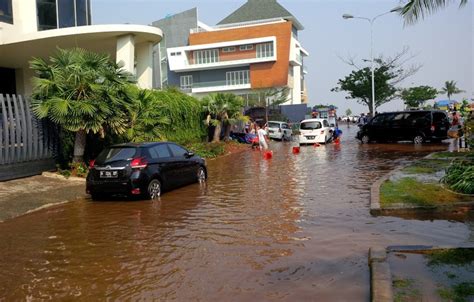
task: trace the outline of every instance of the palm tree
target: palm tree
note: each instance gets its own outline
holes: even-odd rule
[[[219,142],[222,129],[223,126],[226,127],[225,136],[227,140],[230,133],[230,126],[238,120],[245,120],[241,112],[243,105],[243,100],[242,98],[231,93],[218,93],[216,94],[211,94],[203,99],[203,106],[204,110],[208,115],[206,123],[214,125],[215,127],[213,138],[212,142]]]
[[[164,105],[160,103],[154,91],[150,90],[140,90],[136,87],[136,97],[131,107],[129,119],[130,124],[126,132],[126,135],[128,139],[134,142],[143,142],[161,140],[166,139],[164,132],[164,127],[170,124],[170,119],[163,113],[164,109]]]
[[[103,137],[108,130],[114,133],[124,133],[126,129],[129,107],[132,101],[130,90],[132,81],[131,75],[110,60],[108,55],[95,53],[79,48],[71,49],[58,49],[58,53],[47,61],[40,58],[34,58],[30,63],[31,68],[35,71],[37,76],[33,78],[32,110],[38,118],[46,118],[57,124],[66,130],[75,132],[74,153],[73,162],[82,162],[88,133],[100,133]]]
[[[446,81],[444,87],[442,87],[440,93],[447,94],[448,99],[451,100],[451,96],[455,94],[458,94],[463,92],[465,91],[461,90],[457,87],[456,86],[456,82],[454,81]]]
[[[405,23],[410,24],[416,23],[419,19],[423,19],[426,16],[433,13],[442,8],[446,7],[452,0],[409,0],[400,10],[401,15],[405,18]],[[468,3],[468,0],[456,0],[460,2],[460,8]]]

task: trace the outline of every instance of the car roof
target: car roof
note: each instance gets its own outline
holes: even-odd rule
[[[286,123],[288,122],[278,121],[268,121],[268,123]]]
[[[327,121],[327,119],[323,118],[315,118],[311,119],[306,119],[302,121],[301,122],[301,123],[306,122],[313,122],[318,121],[316,122],[321,122],[325,120]]]
[[[446,112],[442,110],[405,110],[403,111],[395,111],[379,113],[376,115],[383,114],[389,114],[410,113],[425,113],[432,112],[445,113],[446,115]]]
[[[138,143],[128,142],[130,143],[126,143],[111,145],[110,148],[116,148],[120,147],[129,148],[146,148],[151,147],[162,144],[167,143],[169,142],[148,142]]]

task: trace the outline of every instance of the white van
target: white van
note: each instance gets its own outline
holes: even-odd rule
[[[299,143],[302,144],[327,143],[331,139],[332,135],[330,132],[331,128],[327,119],[319,119],[311,119],[303,120],[300,125]]]
[[[269,121],[268,124],[268,134],[269,138],[281,140],[291,140],[292,132],[292,130],[287,123],[278,121]]]

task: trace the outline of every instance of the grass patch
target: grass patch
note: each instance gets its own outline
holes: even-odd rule
[[[388,207],[395,204],[403,203],[418,206],[435,206],[441,204],[447,204],[460,201],[458,196],[446,190],[440,185],[420,182],[413,178],[403,178],[395,182],[391,181],[384,182],[380,188],[380,203],[382,207]]]
[[[409,174],[430,174],[438,172],[443,170],[449,166],[449,162],[442,160],[420,160],[402,169],[402,172]]]
[[[195,143],[191,143],[186,145],[186,148],[198,155],[204,158],[214,158],[223,155],[225,152],[225,142],[210,143],[206,142],[199,142]]]
[[[392,285],[395,291],[394,300],[396,302],[417,301],[421,301],[421,296],[420,292],[415,286],[415,281],[412,279],[402,279],[396,278],[392,281]]]
[[[439,153],[435,153],[430,157],[435,158],[453,158],[474,157],[474,152],[437,152]]]
[[[465,302],[472,301],[474,294],[474,282],[465,282],[455,285],[450,288],[442,288],[438,290],[439,296],[445,301],[461,302]]]
[[[435,251],[427,254],[425,256],[428,260],[428,266],[445,265],[451,265],[462,266],[470,264],[474,262],[474,249],[470,249],[466,248],[465,249],[460,248],[454,249]]]

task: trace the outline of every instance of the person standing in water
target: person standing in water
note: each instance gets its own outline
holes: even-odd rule
[[[260,150],[266,150],[268,149],[267,138],[267,132],[258,125],[257,128],[257,133],[259,141],[259,144]]]

